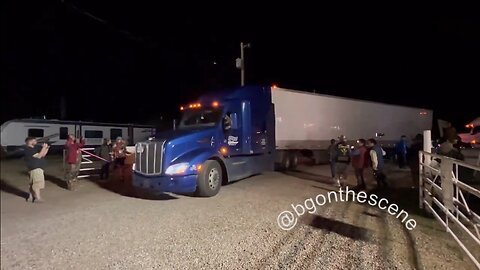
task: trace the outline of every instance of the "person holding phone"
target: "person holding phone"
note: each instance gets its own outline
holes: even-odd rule
[[[26,145],[24,155],[25,153],[25,161],[29,174],[29,197],[25,200],[39,203],[43,201],[41,197],[40,190],[44,189],[45,185],[44,174],[44,169],[46,165],[45,157],[47,154],[49,149],[49,145],[45,143],[40,147],[37,146],[37,141],[35,137],[28,137],[24,140]]]

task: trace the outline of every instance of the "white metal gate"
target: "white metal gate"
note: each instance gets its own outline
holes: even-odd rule
[[[480,200],[480,195],[478,177],[480,167],[447,157],[422,151],[419,154],[420,165],[419,190],[419,207],[433,214],[446,230],[456,241],[480,270],[480,255],[477,251],[480,250],[480,217],[478,211],[476,212],[469,206],[469,202],[474,196]]]
[[[78,170],[81,173],[75,178],[86,178],[100,174],[98,172],[100,167],[98,161],[108,161],[94,154],[95,148],[80,148],[81,156],[79,161]],[[66,158],[66,150],[63,150],[63,157],[64,155],[63,161],[64,173],[67,169],[65,162]]]

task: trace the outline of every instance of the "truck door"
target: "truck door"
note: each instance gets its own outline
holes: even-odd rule
[[[243,101],[237,105],[231,106],[228,109],[223,120],[223,124],[225,136],[225,141],[228,146],[230,156],[251,154],[251,128],[250,101]]]
[[[225,139],[224,140],[228,146],[228,150],[229,156],[234,156],[242,154],[242,144],[243,146],[241,127],[239,120],[240,120],[241,116],[238,111],[234,110],[230,110],[226,112],[226,113],[223,119],[223,127]]]

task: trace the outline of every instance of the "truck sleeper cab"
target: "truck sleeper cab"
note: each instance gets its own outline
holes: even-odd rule
[[[181,108],[184,112],[177,130],[159,133],[153,139],[135,144],[135,164],[133,170],[133,185],[138,189],[159,192],[190,193],[194,192],[199,196],[209,197],[217,194],[222,184],[242,179],[262,172],[266,170],[273,170],[275,142],[274,130],[274,115],[270,87],[245,87],[227,91],[202,96],[196,103]]]

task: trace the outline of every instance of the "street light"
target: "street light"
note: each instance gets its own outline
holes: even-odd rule
[[[250,48],[252,44],[248,43],[244,44],[242,41],[240,44],[240,58],[237,58],[236,61],[236,67],[241,70],[241,86],[244,86],[245,82],[245,62],[244,49],[246,48]]]

